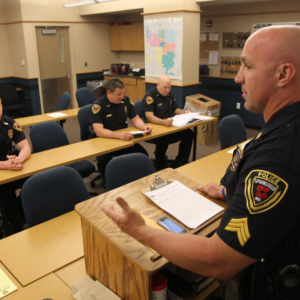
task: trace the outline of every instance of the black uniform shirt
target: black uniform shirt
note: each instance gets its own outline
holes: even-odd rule
[[[108,100],[107,95],[105,95],[94,102],[92,106],[92,110],[90,116],[90,124],[97,123],[103,124],[103,128],[113,131],[120,129],[126,128],[128,127],[127,120],[127,116],[131,119],[135,118],[137,115],[135,108],[133,104],[126,95],[120,104],[116,104],[112,103]]]
[[[16,145],[17,144],[25,139],[26,139],[25,135],[23,132],[22,128],[16,121],[9,117],[5,116],[2,115],[0,122],[0,159],[6,159],[6,155],[9,155],[11,150],[12,150],[12,143],[13,141]]]
[[[174,112],[178,107],[178,106],[174,97],[172,93],[170,93],[166,96],[164,96],[160,95],[156,87],[149,90],[144,97],[142,101],[142,105],[143,115],[145,118],[145,112],[153,112],[155,116],[159,118],[164,119],[170,118],[174,116]]]
[[[300,237],[299,221],[300,217],[300,157],[299,153],[300,147],[300,101],[281,110],[271,117],[256,137],[245,146],[244,150],[237,148],[233,155],[233,159],[220,183],[227,188],[227,199],[228,205],[217,232],[218,236],[227,244],[234,249],[250,257],[257,259],[265,258],[272,251],[292,235]]]

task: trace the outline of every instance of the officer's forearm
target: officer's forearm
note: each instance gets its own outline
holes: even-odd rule
[[[160,125],[164,125],[165,127],[165,120],[163,119],[161,119],[153,115],[154,116],[146,116],[148,121],[151,123]]]
[[[184,114],[185,112],[185,111],[179,108],[177,108],[174,112],[175,116],[176,115]]]
[[[120,133],[112,131],[108,129],[102,128],[101,129],[99,128],[95,130],[95,128],[94,128],[96,136],[106,138],[110,138],[119,139],[120,137]]]
[[[23,140],[23,141],[17,144],[17,145],[20,150],[20,152],[17,158],[18,161],[22,163],[26,161],[31,155],[31,150],[27,140]]]

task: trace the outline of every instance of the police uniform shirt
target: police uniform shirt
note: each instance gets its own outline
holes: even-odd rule
[[[17,144],[25,139],[26,139],[25,135],[23,132],[22,128],[16,121],[9,117],[5,116],[2,115],[0,122],[0,159],[5,159],[6,157],[12,149],[12,143],[13,141],[16,145]]]
[[[126,95],[120,104],[116,104],[112,103],[108,100],[107,95],[105,95],[94,102],[92,106],[92,110],[90,116],[90,124],[97,123],[103,124],[103,128],[113,131],[120,129],[127,128],[127,116],[131,119],[135,118],[137,115],[134,105]]]
[[[174,97],[172,93],[170,93],[166,96],[164,96],[160,95],[156,87],[149,90],[144,97],[142,101],[142,107],[144,118],[145,116],[145,112],[153,112],[155,116],[162,119],[166,119],[174,116],[174,112],[178,107],[178,106]]]
[[[271,117],[256,137],[245,146],[244,150],[237,148],[234,153],[232,161],[220,183],[226,187],[228,206],[224,213],[220,226],[217,231],[218,236],[228,245],[239,252],[255,259],[264,258],[277,249],[288,238],[293,234],[299,235],[300,207],[300,157],[299,153],[300,145],[300,101],[281,110]]]

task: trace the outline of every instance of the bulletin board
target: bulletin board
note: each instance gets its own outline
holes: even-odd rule
[[[209,59],[209,51],[218,51],[219,47],[219,32],[200,32],[200,51],[199,55],[200,59]]]

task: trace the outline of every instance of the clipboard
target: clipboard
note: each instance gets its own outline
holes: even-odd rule
[[[143,194],[147,197],[145,193],[162,188],[171,183],[177,180],[175,179],[171,179],[163,180],[162,178],[155,174],[153,184],[141,190],[142,194]],[[223,211],[220,212],[196,228],[188,231],[186,234],[193,234],[198,232],[204,228],[209,225],[221,216],[223,215]],[[147,248],[153,252],[156,252],[150,258],[150,260],[154,262],[155,261],[162,256],[160,254],[154,250],[146,246]],[[147,224],[147,222],[145,219],[146,224],[150,226],[151,227],[158,228],[155,226],[151,226],[151,224]],[[156,224],[152,219],[151,222],[155,223],[156,226]],[[145,217],[144,215],[141,216]]]

